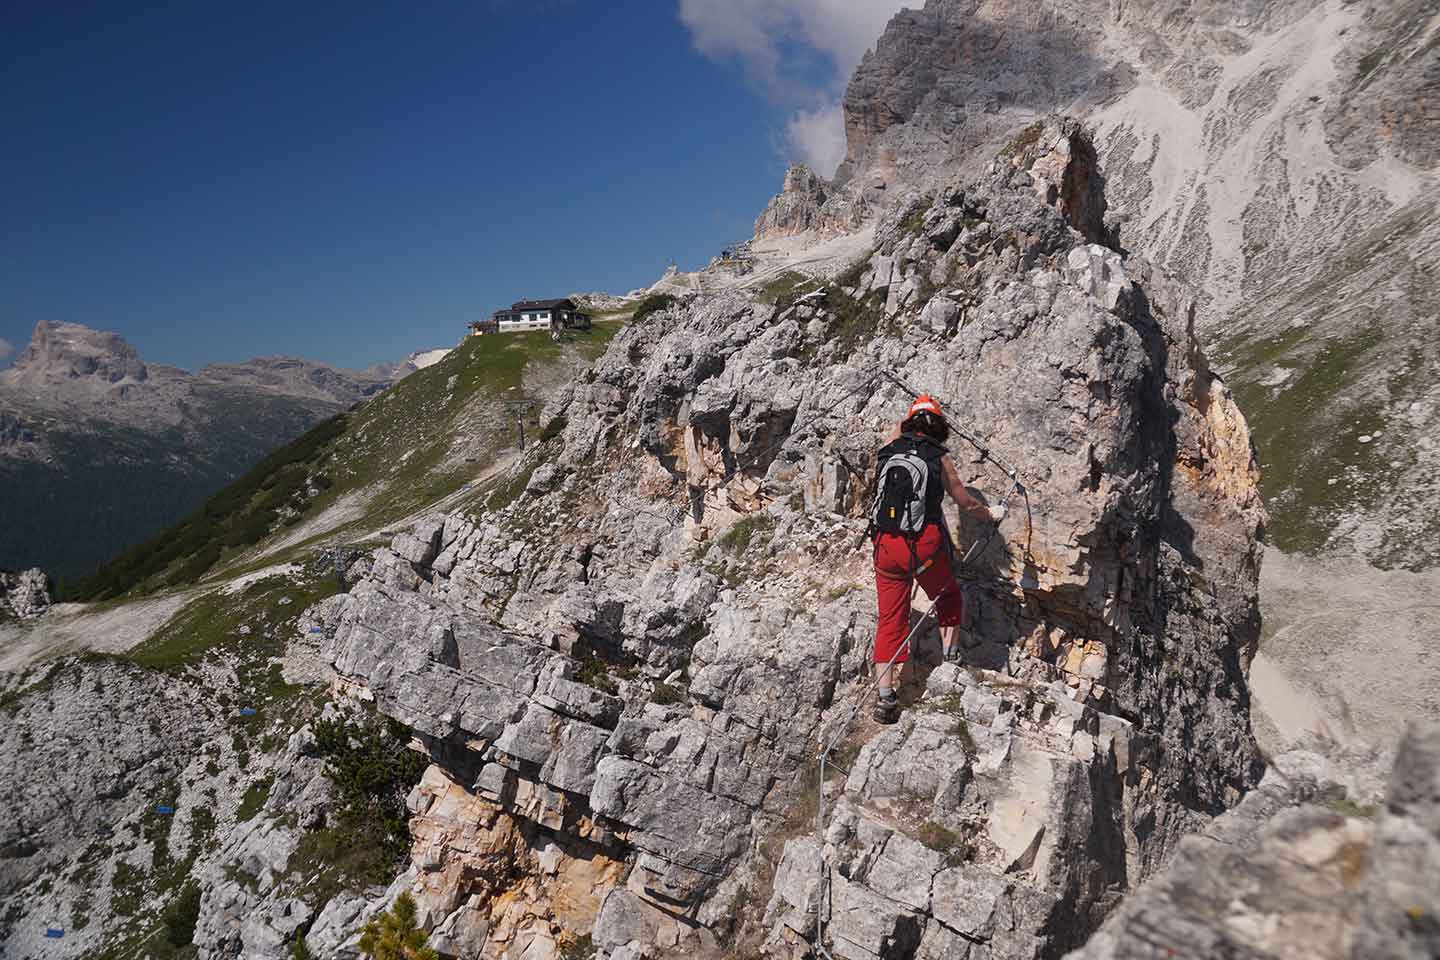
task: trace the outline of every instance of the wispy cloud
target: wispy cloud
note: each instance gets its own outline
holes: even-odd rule
[[[792,155],[823,176],[830,177],[846,156],[847,146],[843,113],[839,102],[831,102],[815,108],[798,110],[786,124],[785,142]]]
[[[13,346],[6,340],[4,338],[0,338],[0,361],[7,359],[13,352]]]
[[[843,123],[839,99],[851,73],[896,11],[907,6],[907,0],[679,0],[679,15],[700,52],[716,60],[738,59],[750,80],[776,102],[793,111],[786,128],[786,147],[793,157],[804,160],[823,175],[830,176],[844,155]],[[908,6],[915,6],[920,0],[908,0]]]

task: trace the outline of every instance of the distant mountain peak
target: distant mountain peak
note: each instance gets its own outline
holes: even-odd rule
[[[90,381],[102,389],[122,383],[143,383],[149,379],[149,370],[131,345],[116,333],[95,330],[78,324],[42,320],[36,324],[30,342],[7,370],[0,374],[0,383],[31,388],[70,381]]]

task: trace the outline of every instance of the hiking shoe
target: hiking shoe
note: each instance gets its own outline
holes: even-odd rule
[[[900,706],[896,694],[892,692],[887,695],[883,694],[878,696],[872,711],[872,718],[878,723],[886,725],[897,723],[900,712]]]
[[[942,651],[943,660],[948,663],[958,663],[962,662],[961,646],[958,642],[951,647]]]

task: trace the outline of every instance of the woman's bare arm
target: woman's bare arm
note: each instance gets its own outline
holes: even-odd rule
[[[959,507],[975,519],[984,522],[990,522],[994,517],[989,507],[968,493],[960,479],[951,459],[947,454],[942,461],[942,474],[946,491]]]

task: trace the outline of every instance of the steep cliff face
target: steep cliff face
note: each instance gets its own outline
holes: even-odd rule
[[[818,934],[840,955],[964,956],[971,943],[990,942],[990,956],[1039,957],[1081,943],[1123,892],[1154,869],[1181,836],[1238,800],[1257,772],[1243,668],[1256,639],[1257,534],[1263,522],[1246,426],[1193,338],[1193,299],[1154,268],[1091,241],[1100,188],[1082,132],[1058,120],[997,161],[983,179],[899,204],[877,230],[878,249],[818,297],[766,306],[736,292],[678,304],[624,329],[602,359],[548,408],[551,437],[484,495],[487,510],[434,517],[375,553],[363,581],[317,608],[310,643],[341,689],[413,727],[432,765],[409,799],[417,841],[408,878],[438,945],[451,955],[547,956],[586,935],[608,957],[692,954],[739,943],[800,952]],[[891,731],[845,721],[861,696],[874,614],[866,552],[856,546],[873,451],[910,398],[879,371],[925,386],[1001,460],[1019,465],[1024,497],[967,577],[966,668],[939,667],[934,633],[923,630],[905,682],[906,718]],[[994,502],[1011,479],[957,441],[963,477]],[[842,779],[820,784],[814,763],[820,742],[843,737]],[[983,532],[956,520],[962,542]]]
[[[989,153],[975,147],[1004,140],[1031,118],[1059,108],[1087,119],[1109,186],[1110,222],[1122,244],[1157,263],[1197,292],[1201,331],[1251,419],[1264,463],[1264,490],[1275,512],[1273,540],[1286,551],[1358,553],[1384,566],[1427,567],[1435,564],[1436,447],[1417,435],[1436,413],[1440,360],[1431,336],[1440,296],[1435,191],[1440,154],[1440,23],[1427,3],[1403,2],[1373,7],[1337,0],[1322,4],[1269,0],[1240,4],[1063,0],[1021,5],[1007,0],[928,0],[921,10],[899,12],[855,74],[844,101],[850,152],[836,180],[852,196],[871,199],[909,189],[933,190]]]

